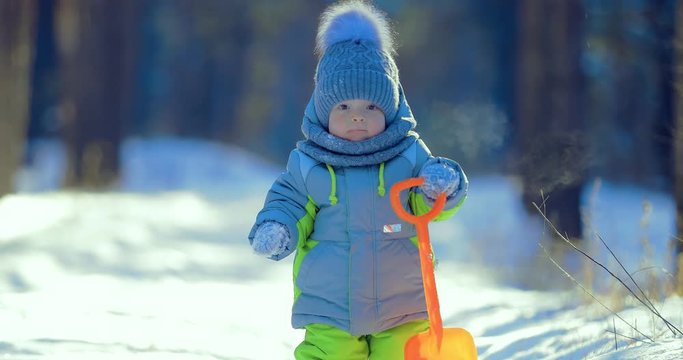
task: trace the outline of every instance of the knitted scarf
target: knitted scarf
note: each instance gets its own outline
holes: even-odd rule
[[[413,144],[420,136],[412,130],[416,127],[416,122],[406,101],[402,90],[399,85],[399,110],[392,122],[387,121],[387,127],[383,132],[369,139],[361,141],[349,141],[330,134],[318,121],[312,97],[305,110],[302,126],[302,131],[307,139],[297,142],[297,149],[316,160],[332,166],[364,166],[378,164],[392,159]]]

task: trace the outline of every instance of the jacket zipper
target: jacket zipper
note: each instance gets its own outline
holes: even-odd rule
[[[376,204],[375,191],[371,191],[370,195],[372,200],[371,204],[372,204],[371,210],[372,216],[372,235],[373,265],[373,280],[374,296],[376,308],[376,319],[379,320],[380,309],[380,303],[378,295],[378,286],[377,255],[377,233]],[[373,184],[378,177],[373,176],[374,174],[375,167],[368,167],[368,174],[371,178],[369,183]]]
[[[350,222],[349,193],[348,181],[347,180],[346,174],[345,170],[343,175],[344,184],[344,188],[346,196],[344,196],[346,209],[346,229],[345,233],[347,242],[349,247],[348,252],[348,269],[347,267],[348,275],[348,283],[347,281],[349,312],[349,331],[353,331],[352,326],[353,326],[352,321],[353,316],[352,315],[352,255],[351,246],[352,248],[352,240],[350,237],[349,226]]]

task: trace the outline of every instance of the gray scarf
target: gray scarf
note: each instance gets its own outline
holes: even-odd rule
[[[349,141],[330,134],[318,121],[312,97],[303,117],[302,130],[307,140],[297,142],[297,149],[316,160],[334,166],[364,166],[378,164],[392,159],[413,144],[420,136],[412,130],[416,127],[416,122],[406,101],[402,90],[399,85],[399,108],[396,117],[391,121],[383,132],[369,139],[361,141]]]

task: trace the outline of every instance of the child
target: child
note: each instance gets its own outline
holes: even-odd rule
[[[403,359],[403,347],[408,338],[428,328],[415,227],[399,219],[392,210],[387,191],[395,182],[420,175],[427,179],[423,185],[409,193],[402,193],[402,202],[416,214],[426,213],[442,191],[448,195],[445,209],[436,220],[445,219],[452,215],[466,197],[468,182],[459,165],[452,160],[432,156],[413,129],[416,125],[399,81],[398,70],[393,59],[392,39],[386,19],[373,7],[363,2],[354,1],[332,5],[322,16],[317,39],[317,50],[320,57],[315,76],[315,86],[312,97],[305,111],[302,128],[305,137],[290,154],[286,172],[282,173],[273,185],[250,233],[249,240],[255,252],[274,260],[281,260],[296,250],[294,262],[294,301],[292,319],[293,328],[306,328],[305,339],[295,350],[296,359]]]

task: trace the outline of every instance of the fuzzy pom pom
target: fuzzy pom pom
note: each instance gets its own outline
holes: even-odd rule
[[[367,40],[372,42],[380,49],[390,54],[394,54],[392,32],[388,22],[384,14],[374,7],[362,1],[359,0],[342,2],[331,6],[322,14],[316,40],[316,52],[320,55],[324,54],[327,48],[336,43],[349,40]]]
[[[420,173],[421,177],[425,178],[425,182],[420,186],[420,190],[431,200],[435,200],[440,193],[446,193],[447,197],[453,194],[460,184],[460,176],[452,167],[439,163],[434,163],[424,167]]]
[[[253,238],[252,247],[256,253],[269,257],[281,254],[285,249],[290,239],[289,231],[286,227],[278,222],[272,221],[266,221],[258,227]]]

